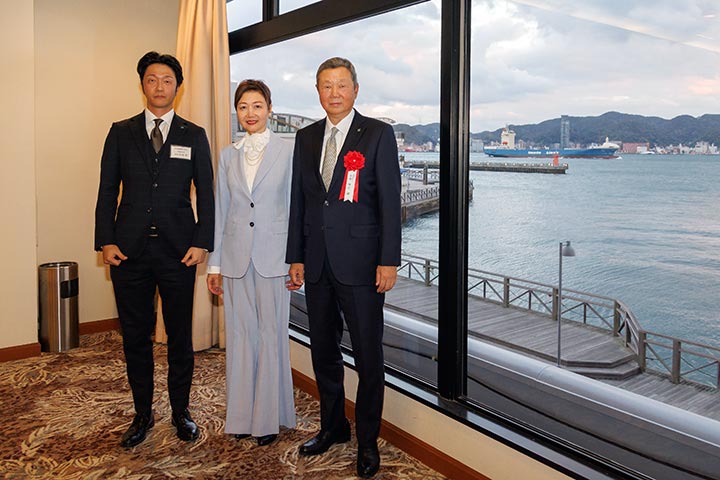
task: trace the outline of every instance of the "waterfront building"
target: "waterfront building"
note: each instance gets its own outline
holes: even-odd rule
[[[479,139],[475,139],[471,138],[470,143],[470,151],[474,153],[477,152],[481,152],[483,151],[484,143],[483,141]]]
[[[630,154],[634,154],[641,153],[648,150],[650,148],[650,144],[647,142],[622,142],[622,146],[620,152],[621,153]]]
[[[568,148],[570,147],[570,121],[568,115],[562,115],[560,122],[560,145],[559,145],[561,149]]]

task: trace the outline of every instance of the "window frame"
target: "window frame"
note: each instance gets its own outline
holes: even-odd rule
[[[442,0],[441,26],[440,157],[448,160],[440,163],[440,194],[439,255],[440,270],[438,338],[438,389],[389,367],[387,385],[411,398],[572,477],[579,478],[650,478],[634,466],[652,463],[657,468],[671,468],[606,441],[607,448],[600,451],[590,451],[578,445],[572,433],[562,438],[536,426],[515,418],[496,405],[482,405],[467,396],[467,295],[469,144],[471,16],[472,0]],[[263,2],[263,21],[229,33],[230,55],[236,54],[428,1],[424,0],[365,0],[361,2],[348,2],[344,0],[325,0],[279,15],[279,0],[258,0]],[[309,347],[309,340],[305,332],[291,327],[290,339]],[[345,351],[345,365],[354,369],[352,357]],[[290,309],[293,316],[307,314],[295,305]],[[509,411],[514,399],[506,399]]]

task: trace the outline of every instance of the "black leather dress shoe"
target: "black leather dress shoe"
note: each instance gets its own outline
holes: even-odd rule
[[[234,438],[238,440],[243,440],[241,439],[249,438],[250,436],[250,434],[234,434]]]
[[[378,472],[380,464],[380,458],[377,446],[373,446],[369,447],[358,447],[357,468],[358,475],[362,478],[371,478]]]
[[[194,441],[199,436],[199,430],[196,424],[192,419],[187,409],[179,413],[172,412],[172,425],[177,428],[177,437],[185,441]]]
[[[136,446],[145,440],[147,433],[154,425],[154,417],[152,413],[148,415],[142,414],[136,414],[130,426],[122,436],[121,443],[121,447],[130,448]]]
[[[346,424],[346,426],[338,431],[325,431],[321,430],[317,435],[302,445],[299,450],[299,454],[305,456],[309,456],[321,454],[327,451],[333,444],[340,443],[344,443],[350,440],[351,433],[349,424]]]
[[[261,446],[266,446],[274,442],[277,438],[277,434],[268,434],[270,435],[258,436],[260,437],[255,437],[258,445]]]

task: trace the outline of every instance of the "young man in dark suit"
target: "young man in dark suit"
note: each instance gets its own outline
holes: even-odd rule
[[[149,52],[139,60],[137,67],[147,108],[138,115],[113,124],[106,139],[101,162],[100,183],[96,208],[95,249],[102,252],[104,263],[109,265],[123,337],[123,345],[136,414],[132,423],[122,437],[121,445],[128,448],[141,443],[155,423],[152,409],[154,363],[151,337],[155,326],[154,297],[157,288],[162,299],[163,316],[168,337],[168,387],[173,423],[181,440],[190,441],[197,439],[199,429],[187,411],[194,364],[192,340],[192,314],[196,265],[205,261],[207,251],[212,249],[214,229],[213,176],[209,143],[204,130],[175,114],[172,104],[183,79],[181,64],[172,56]],[[190,193],[193,183],[196,191],[197,221],[191,204]]]
[[[300,447],[300,455],[317,455],[325,452],[332,444],[349,441],[350,428],[344,412],[343,362],[340,345],[344,318],[350,334],[359,382],[356,403],[356,431],[358,442],[357,472],[361,477],[369,478],[378,471],[380,462],[377,440],[379,434],[384,394],[384,366],[382,345],[384,294],[394,286],[400,261],[401,239],[400,196],[401,185],[396,142],[392,127],[384,122],[362,116],[353,107],[359,88],[354,66],[348,60],[336,57],[321,63],[316,77],[319,100],[328,117],[299,131],[295,143],[288,245],[286,262],[290,264],[290,289],[297,289],[305,283],[313,365],[321,401],[321,432]]]

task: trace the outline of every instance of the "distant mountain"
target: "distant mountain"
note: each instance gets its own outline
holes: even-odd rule
[[[692,146],[699,141],[706,141],[720,146],[720,114],[706,114],[696,118],[685,114],[668,120],[657,117],[651,117],[613,112],[608,112],[599,116],[591,117],[570,117],[570,142],[586,145],[593,143],[601,143],[607,138],[623,142],[648,142],[653,146],[662,146],[682,144]],[[559,143],[560,131],[560,117],[535,124],[510,126],[516,133],[516,140],[522,140],[536,146],[548,146]],[[471,137],[486,142],[499,142],[502,128],[496,130],[472,133]],[[413,127],[418,131],[418,126]]]
[[[433,144],[437,144],[439,140],[440,130],[440,123],[433,123],[426,125],[417,125],[411,126],[407,124],[394,124],[393,128],[396,132],[400,132],[404,133],[405,140],[405,144],[410,144],[421,145],[428,142],[432,142]]]

